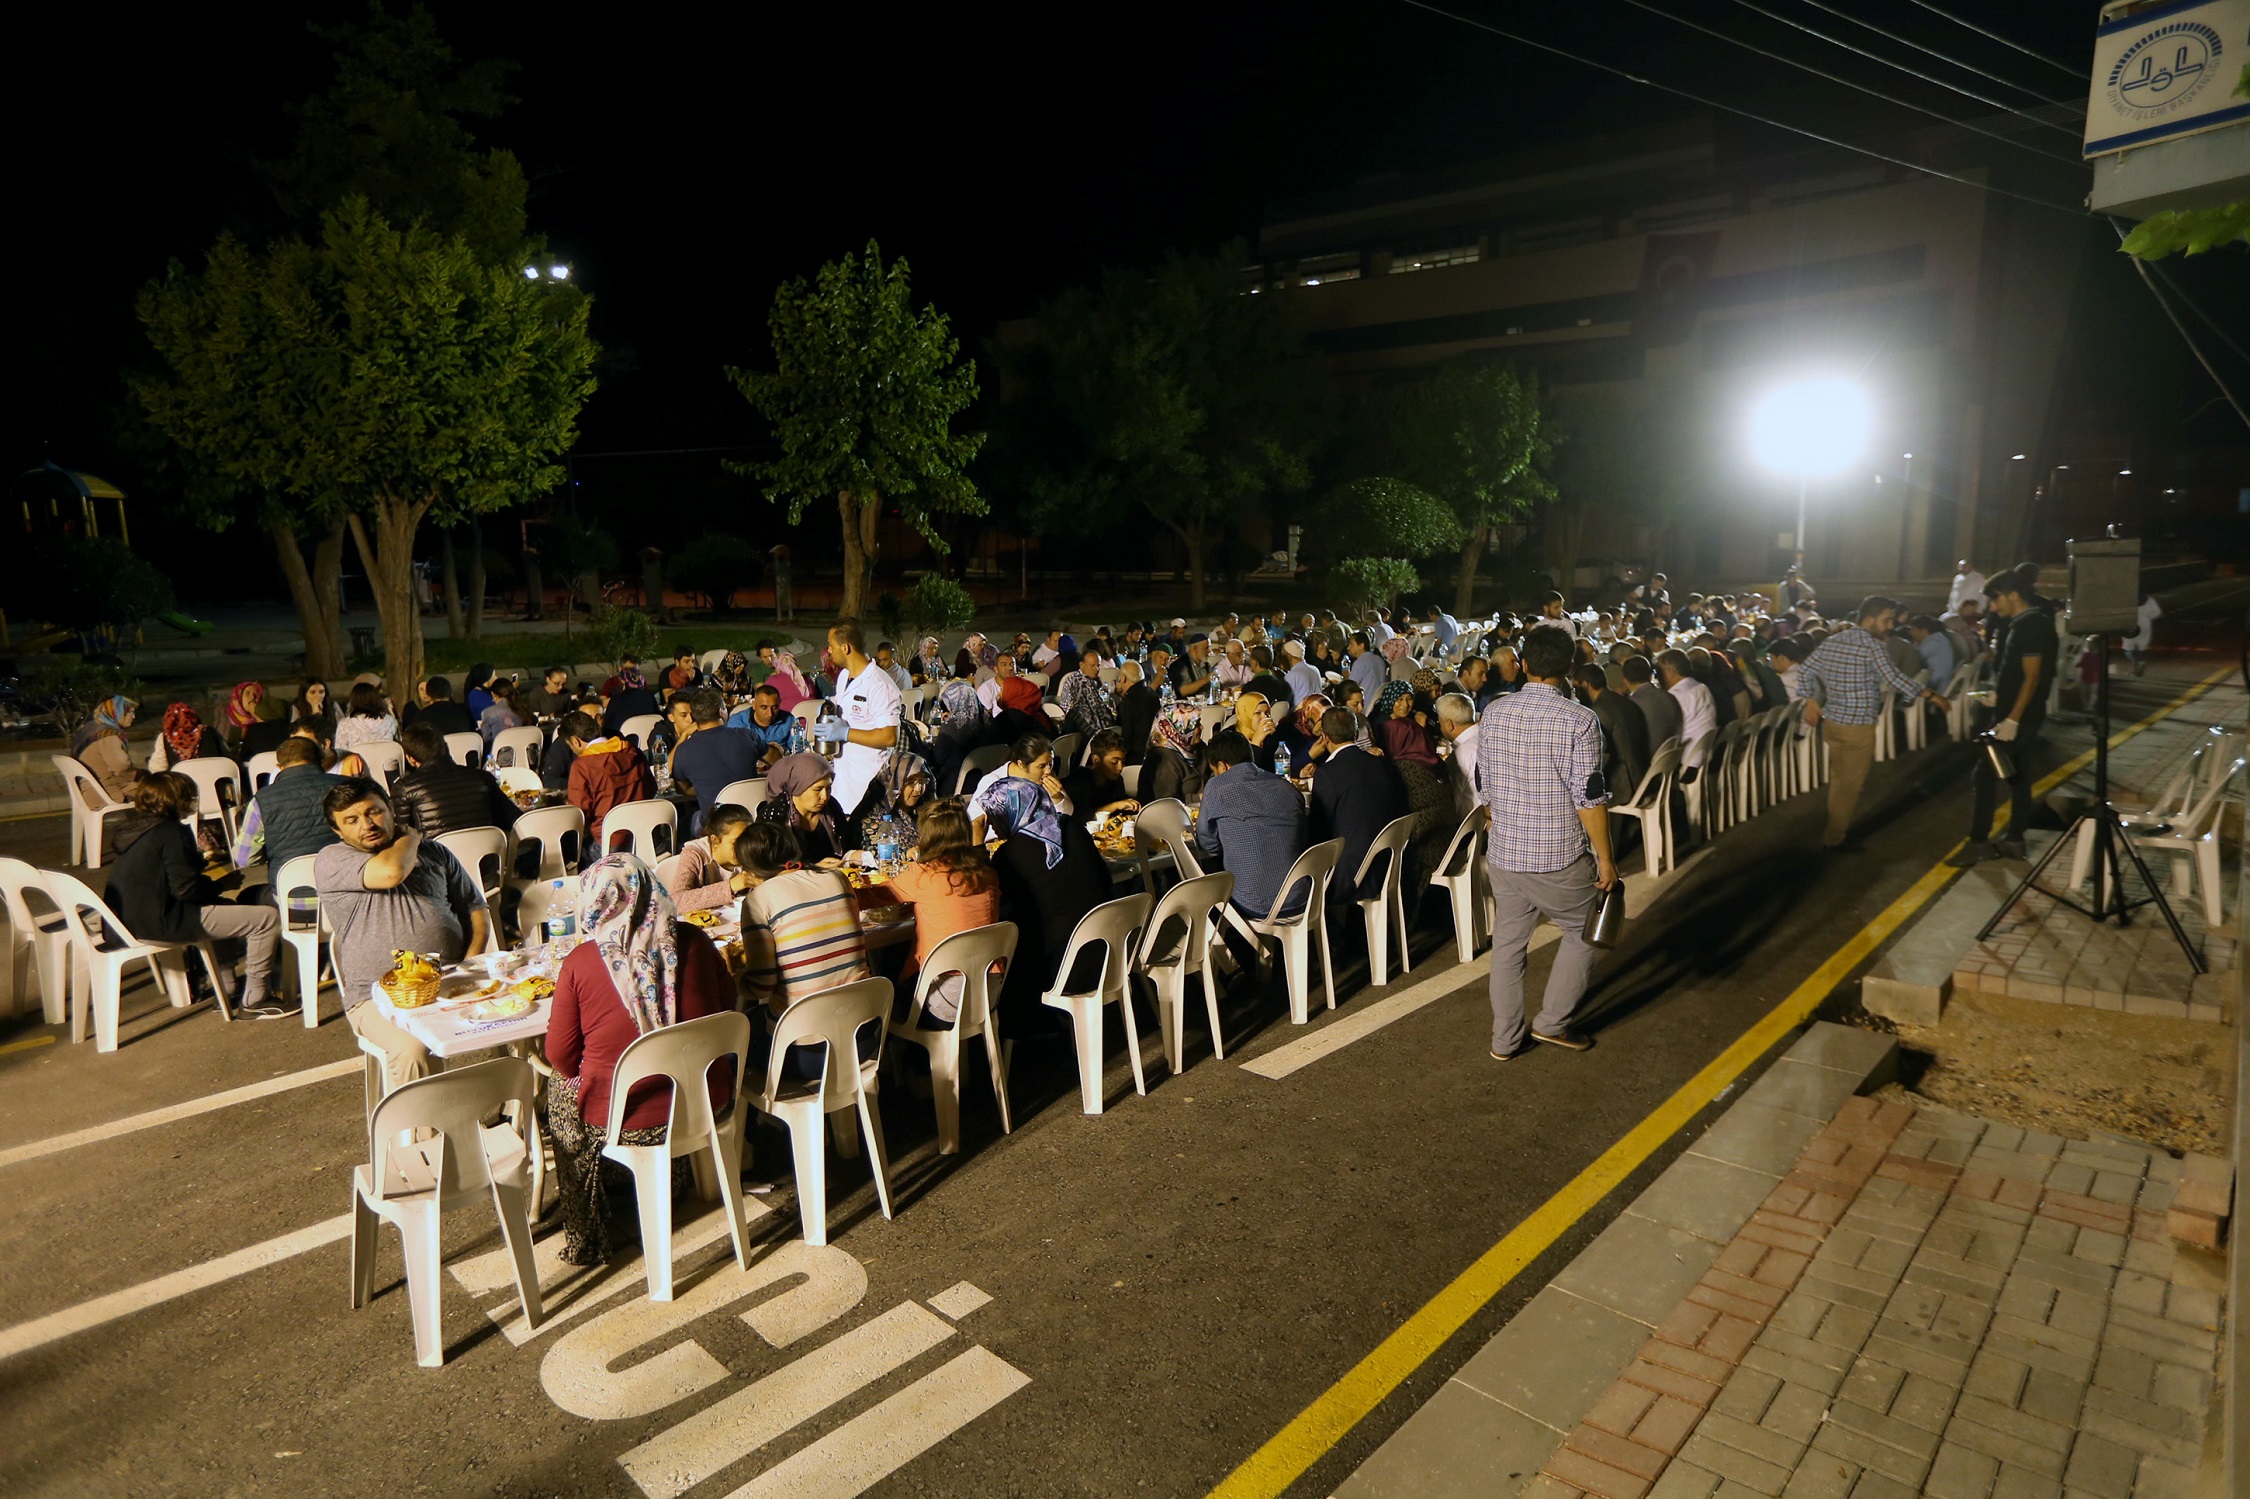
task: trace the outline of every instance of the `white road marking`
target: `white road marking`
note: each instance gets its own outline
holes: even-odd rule
[[[844,1334],[620,1456],[619,1464],[650,1499],[673,1499],[814,1416],[954,1336],[947,1322],[909,1301]]]
[[[0,1330],[0,1359],[11,1357],[315,1249],[348,1238],[353,1218],[347,1213],[276,1238],[4,1330]]]
[[[364,1062],[356,1057],[259,1082],[28,1144],[0,1150],[0,1168],[143,1130],[162,1126],[197,1115],[328,1080],[361,1074]]]
[[[1029,1377],[983,1347],[975,1345],[936,1370],[736,1489],[727,1499],[851,1499],[1030,1383]]]
[[[540,1280],[545,1319],[536,1330],[525,1323],[514,1291],[513,1260],[505,1245],[449,1266],[458,1283],[475,1295],[506,1289],[510,1296],[483,1308],[489,1318],[516,1347],[590,1311],[614,1293],[646,1280],[645,1257],[637,1251],[626,1259],[595,1267],[572,1266],[559,1259],[564,1239],[558,1228],[534,1243],[535,1270]],[[723,1208],[716,1208],[673,1233],[674,1275],[682,1278],[696,1267],[689,1260],[708,1245],[729,1240]],[[746,1218],[752,1223],[772,1210],[746,1198]]]
[[[931,1307],[952,1320],[957,1321],[992,1301],[992,1297],[971,1283],[963,1281],[928,1299]]]
[[[1288,1043],[1243,1064],[1243,1071],[1278,1080],[1363,1039],[1473,982],[1483,982],[1491,971],[1489,950],[1467,964],[1451,967],[1402,991],[1363,1004],[1355,999],[1352,1007],[1304,1037]],[[1643,873],[1625,876],[1627,917],[1637,917],[1655,900],[1661,889],[1668,888],[1688,866],[1686,862],[1657,882]],[[1543,920],[1531,936],[1527,950],[1534,952],[1559,940],[1560,931]],[[1362,990],[1362,995],[1380,991]]]

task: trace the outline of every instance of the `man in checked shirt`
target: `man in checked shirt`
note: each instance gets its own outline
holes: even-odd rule
[[[1490,989],[1493,1018],[1491,1056],[1504,1062],[1522,1054],[1536,1041],[1582,1052],[1594,1043],[1571,1023],[1586,990],[1595,951],[1582,935],[1587,916],[1618,878],[1609,843],[1600,719],[1570,696],[1566,679],[1575,657],[1575,639],[1559,626],[1540,625],[1527,633],[1520,653],[1526,681],[1521,690],[1493,700],[1477,728],[1481,786],[1491,810],[1487,857],[1495,909]],[[1556,922],[1561,935],[1540,1012],[1526,1031],[1523,983],[1529,939],[1542,915]]]
[[[1888,655],[1883,643],[1905,610],[1898,601],[1873,594],[1860,603],[1856,625],[1829,637],[1798,667],[1797,682],[1808,724],[1821,725],[1829,759],[1829,805],[1823,848],[1830,851],[1858,851],[1859,844],[1847,840],[1850,827],[1873,757],[1877,717],[1883,711],[1882,692],[1887,685],[1903,703],[1923,698],[1945,708],[1947,699],[1904,674]]]

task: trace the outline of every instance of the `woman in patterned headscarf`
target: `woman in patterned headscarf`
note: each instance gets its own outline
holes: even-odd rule
[[[1410,813],[1416,820],[1403,871],[1407,889],[1421,889],[1427,883],[1452,829],[1453,801],[1441,775],[1441,764],[1433,748],[1428,727],[1415,719],[1413,686],[1407,681],[1392,681],[1379,693],[1372,718],[1374,737],[1386,756],[1396,765],[1405,785]]]
[[[779,696],[779,709],[788,713],[798,704],[814,696],[811,685],[804,676],[793,654],[787,651],[775,650],[772,669],[764,685],[773,687]]]
[[[931,743],[929,757],[935,785],[942,793],[951,794],[961,765],[970,753],[990,742],[989,719],[973,685],[963,678],[947,683],[939,694],[937,731]]]
[[[713,674],[713,685],[731,701],[751,695],[753,687],[746,656],[742,652],[731,650],[725,653]]]
[[[679,920],[671,897],[645,864],[628,853],[602,857],[579,881],[577,919],[582,940],[560,967],[543,1050],[556,1075],[545,1094],[545,1125],[557,1144],[556,1169],[565,1238],[562,1259],[577,1266],[603,1263],[610,1253],[600,1169],[611,1115],[611,1086],[617,1061],[632,1041],[656,1029],[734,1008],[735,984],[723,960],[702,930]],[[636,1086],[629,1098],[616,1144],[664,1144],[671,1105],[670,1084],[658,1080]],[[714,1113],[731,1100],[732,1078],[715,1069],[708,1082]]]
[[[74,739],[73,754],[101,783],[113,800],[129,801],[136,775],[125,736],[135,717],[138,706],[129,698],[118,694],[97,705]]]
[[[942,655],[939,638],[934,635],[924,635],[919,642],[916,653],[909,665],[911,677],[916,685],[945,682],[949,674]]]
[[[1388,664],[1389,674],[1392,680],[1403,680],[1410,677],[1414,668],[1407,639],[1404,635],[1394,634],[1383,642],[1379,652]]]
[[[987,830],[1002,838],[991,859],[1000,882],[1002,916],[1018,926],[1017,961],[1010,963],[1002,994],[1002,1032],[1013,1039],[1055,1014],[1042,1009],[1038,996],[1057,982],[1072,933],[1086,913],[1112,896],[1110,872],[1079,818],[1060,816],[1049,793],[1031,781],[1010,777],[988,787],[978,800]],[[1099,983],[1102,956],[1098,950],[1083,953],[1067,981],[1072,989]]]
[[[199,715],[188,703],[175,701],[166,707],[162,730],[149,756],[148,770],[164,771],[185,760],[203,757],[224,757],[226,750],[220,736],[203,723]]]
[[[1200,749],[1202,738],[1202,708],[1194,703],[1174,702],[1158,713],[1152,726],[1149,745],[1142,763],[1139,798],[1144,805],[1167,797],[1185,801],[1199,793],[1203,778]]]

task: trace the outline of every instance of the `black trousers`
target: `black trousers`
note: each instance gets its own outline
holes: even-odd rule
[[[2009,838],[2023,840],[2032,814],[2032,787],[2035,777],[2029,761],[2044,721],[2033,718],[2022,723],[2016,738],[2005,746],[2015,772],[2007,782],[2010,809]],[[1999,778],[1992,769],[1990,757],[1979,750],[1972,771],[1973,810],[1969,840],[1983,843],[1990,839],[1998,795]]]

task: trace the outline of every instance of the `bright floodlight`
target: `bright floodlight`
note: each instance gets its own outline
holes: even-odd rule
[[[1751,439],[1756,458],[1770,469],[1801,479],[1831,475],[1850,467],[1866,449],[1872,428],[1872,412],[1865,391],[1847,379],[1813,378],[1774,390],[1758,403],[1751,416]]]
[[[534,280],[538,279],[539,273],[536,267],[532,266],[528,266],[523,270],[526,277]]]
[[[568,265],[556,264],[550,267],[550,276],[557,281],[567,280],[570,273]]]

